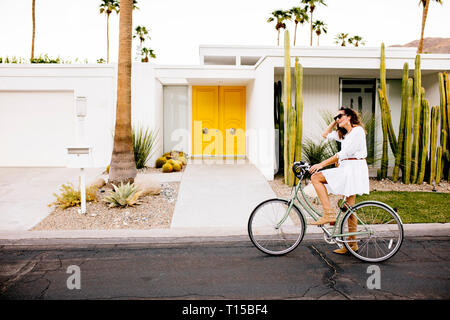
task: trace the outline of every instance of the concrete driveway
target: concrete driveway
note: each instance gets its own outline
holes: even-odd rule
[[[12,168],[0,167],[0,230],[16,231],[27,230],[33,227],[48,215],[53,209],[47,206],[55,200],[53,193],[59,193],[59,189],[62,184],[70,182],[77,186],[80,169],[74,168]],[[86,182],[89,183],[101,175],[105,168],[91,168],[85,169],[86,177]]]

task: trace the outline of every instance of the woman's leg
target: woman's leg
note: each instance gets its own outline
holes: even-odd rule
[[[335,215],[334,211],[331,207],[330,202],[326,188],[324,185],[327,181],[321,172],[316,172],[311,176],[311,180],[318,196],[324,210],[324,215],[317,221],[310,224],[316,225],[320,225],[328,223],[334,223],[336,219],[335,220]]]
[[[348,232],[356,232],[357,230],[357,218],[352,214],[348,219],[347,221],[348,225]],[[346,198],[346,202],[349,206],[353,206],[355,205],[356,195],[353,195]],[[337,249],[333,251],[334,253],[343,254],[347,253],[348,251],[345,246],[343,248]],[[352,250],[357,251],[358,247],[356,242],[349,242],[350,247],[351,246]],[[349,241],[356,240],[356,236],[349,236],[344,240]]]
[[[326,180],[325,178],[321,172],[315,172],[311,177],[311,181],[315,189],[324,210],[328,210],[331,209],[330,201],[328,195],[328,193],[324,184],[328,182]]]
[[[351,232],[356,232],[357,230],[357,219],[355,215],[353,213],[348,219],[348,231]],[[346,202],[351,206],[353,207],[355,205],[356,195],[351,195],[353,196],[348,197]],[[353,249],[354,251],[357,247],[357,243],[355,242],[349,242],[350,245]],[[347,240],[356,240],[356,236],[349,236]]]

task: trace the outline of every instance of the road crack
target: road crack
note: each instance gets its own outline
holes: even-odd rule
[[[311,245],[311,246],[317,254],[318,253],[323,262],[327,265],[332,274],[327,280],[328,282],[328,287],[329,287],[338,293],[346,298],[346,299],[351,300],[351,298],[346,294],[340,290],[336,288],[336,282],[335,277],[338,275],[337,268],[334,264],[334,263],[329,261],[320,250],[319,250],[313,245]]]

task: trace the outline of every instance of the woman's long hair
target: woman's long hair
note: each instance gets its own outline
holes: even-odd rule
[[[360,114],[356,111],[350,108],[346,107],[342,107],[338,110],[340,110],[344,111],[345,115],[349,116],[351,117],[350,122],[352,127],[359,126],[361,126],[367,134],[367,133],[361,120]],[[339,138],[341,139],[347,134],[347,130],[346,129],[342,127],[338,127],[337,130]]]

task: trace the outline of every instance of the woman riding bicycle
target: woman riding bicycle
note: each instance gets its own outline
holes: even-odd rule
[[[338,114],[322,135],[324,138],[341,142],[341,150],[332,157],[312,166],[309,171],[312,175],[311,180],[322,205],[324,212],[323,216],[318,220],[312,223],[314,225],[321,225],[329,223],[334,223],[336,220],[335,212],[331,207],[328,193],[345,196],[347,204],[351,206],[355,205],[356,194],[369,194],[369,177],[367,164],[365,159],[367,155],[366,140],[366,132],[361,122],[358,112],[350,108],[345,107],[341,107]],[[348,226],[349,232],[356,232],[358,222],[353,214],[348,220]],[[319,170],[334,163],[338,163],[338,167],[324,170],[319,172]],[[349,244],[354,251],[358,250],[357,242],[349,242]],[[344,247],[333,251],[336,253],[343,254],[348,250]],[[356,236],[349,236],[348,240],[356,240]],[[337,125],[337,130],[332,129]]]

